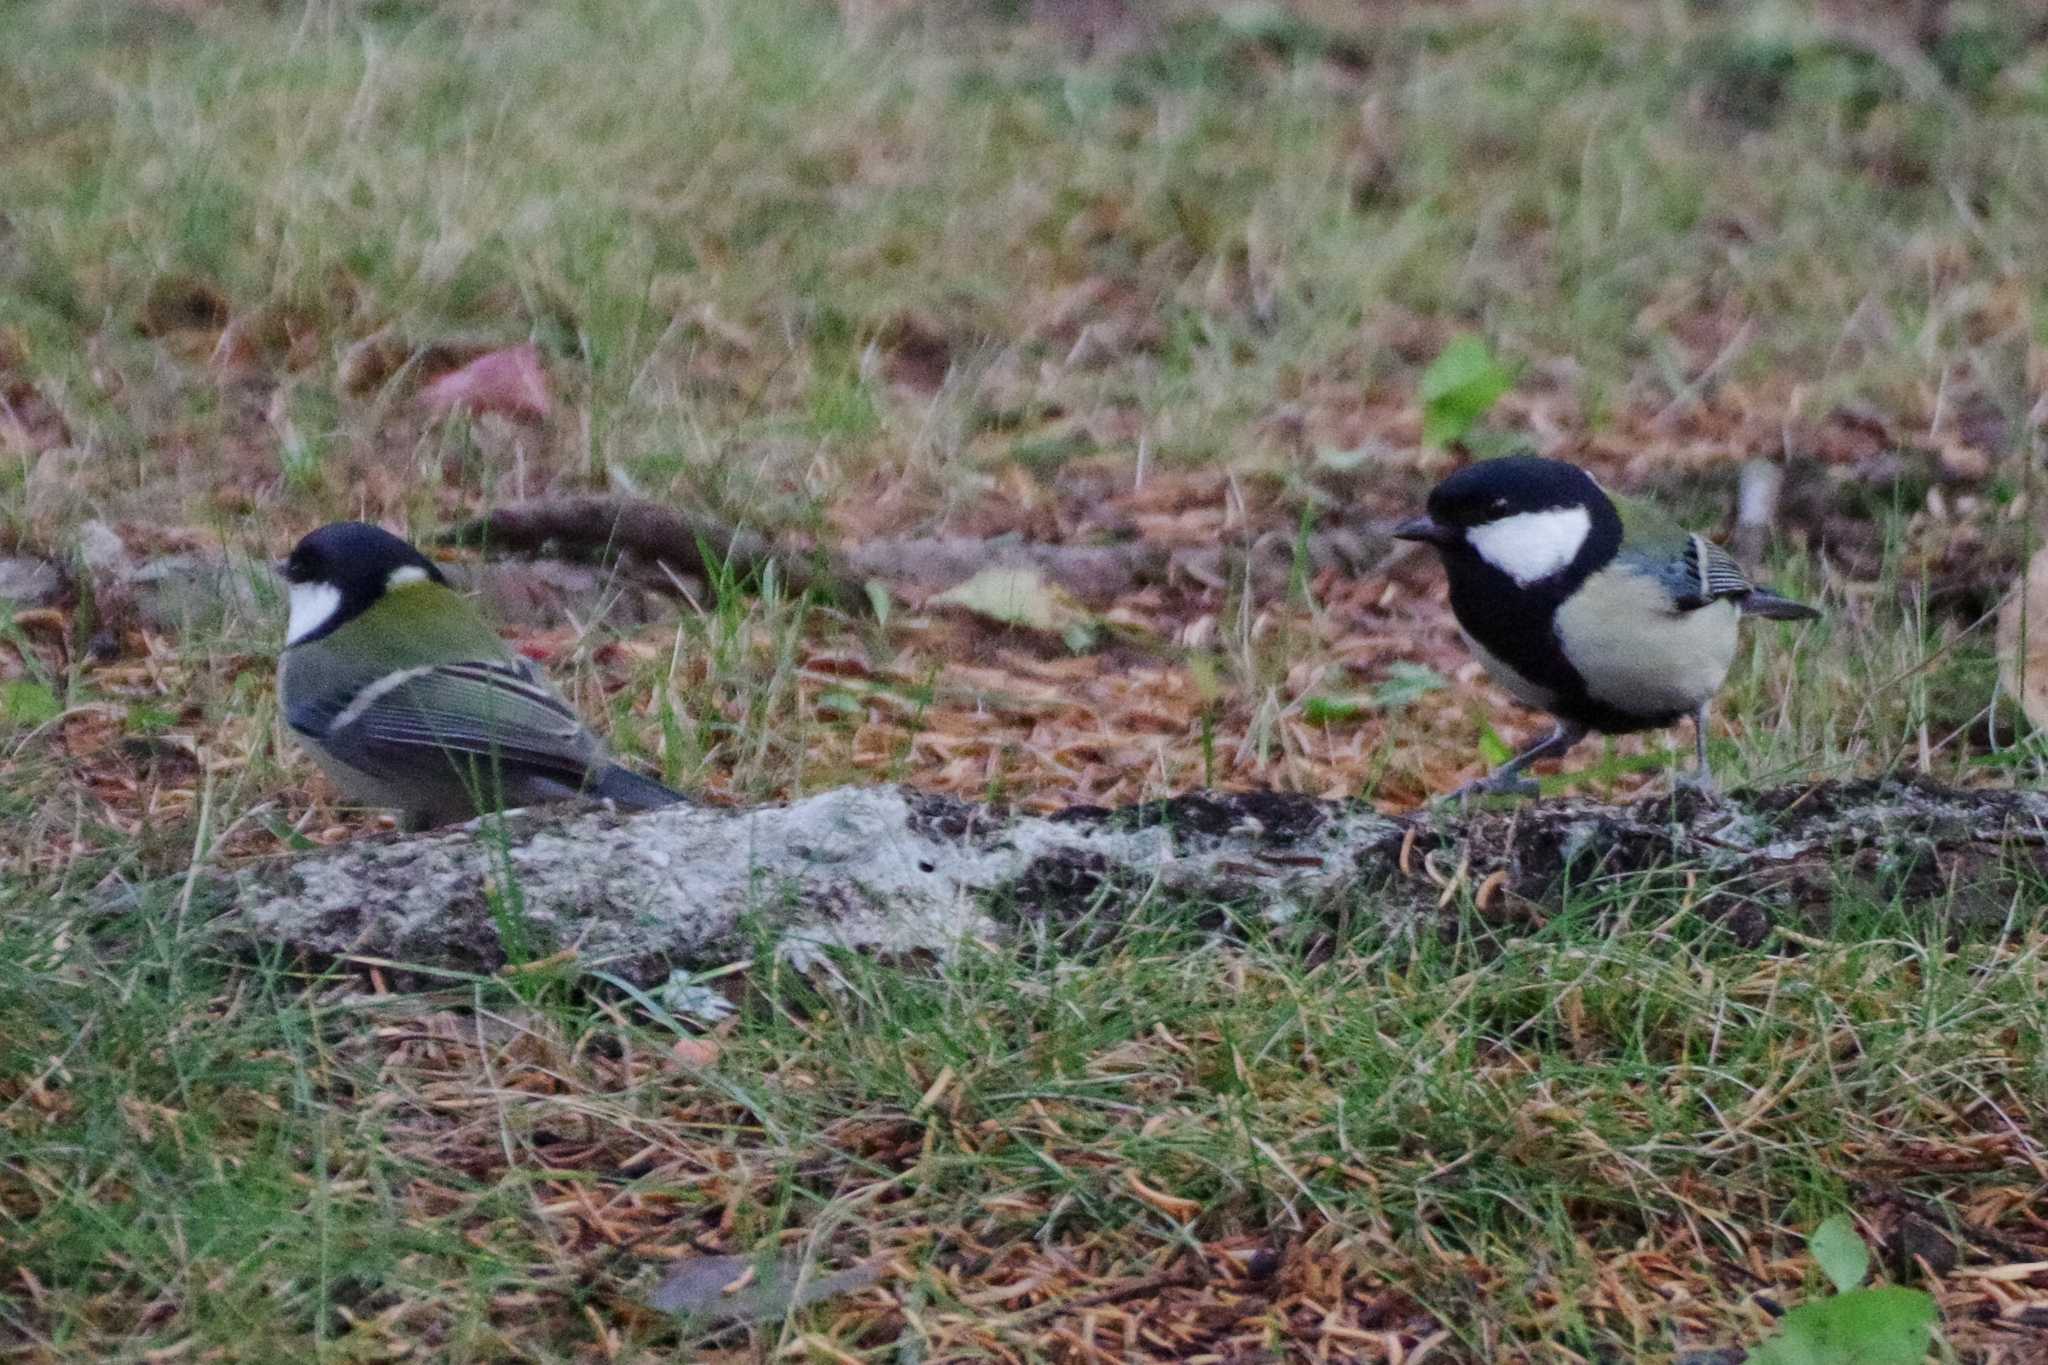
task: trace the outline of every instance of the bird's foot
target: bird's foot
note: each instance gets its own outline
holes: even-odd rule
[[[1479,797],[1503,796],[1518,798],[1533,798],[1540,795],[1540,785],[1535,779],[1508,775],[1494,775],[1469,782],[1439,798],[1439,803],[1464,803]]]
[[[1687,793],[1711,803],[1719,803],[1723,795],[1711,772],[1691,771],[1675,775],[1673,782],[1673,794]]]
[[[1686,820],[1704,811],[1720,808],[1724,803],[1724,796],[1710,774],[1692,772],[1674,776],[1669,799],[1671,819]]]

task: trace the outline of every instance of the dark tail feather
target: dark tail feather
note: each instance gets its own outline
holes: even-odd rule
[[[683,795],[654,780],[641,776],[613,762],[606,766],[587,790],[587,795],[616,802],[621,807],[637,810],[653,809],[681,802],[686,799]]]
[[[1740,608],[1742,614],[1784,621],[1797,621],[1819,619],[1821,612],[1812,607],[1761,589],[1754,589],[1741,599]]]

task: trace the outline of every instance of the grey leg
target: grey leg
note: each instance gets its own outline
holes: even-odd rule
[[[1717,789],[1711,770],[1708,755],[1708,704],[1703,702],[1693,713],[1696,742],[1696,770],[1690,778],[1680,777],[1677,781],[1677,785],[1690,787],[1706,795],[1714,795]]]
[[[1533,780],[1519,779],[1518,774],[1530,764],[1544,758],[1562,756],[1587,735],[1586,727],[1560,720],[1550,735],[1526,748],[1487,777],[1470,782],[1450,793],[1446,799],[1461,800],[1477,795],[1499,794],[1535,795],[1539,789]]]

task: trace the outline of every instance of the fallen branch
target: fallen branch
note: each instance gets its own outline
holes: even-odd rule
[[[606,557],[622,553],[703,579],[722,569],[757,578],[771,561],[796,591],[816,588],[847,610],[864,608],[868,580],[886,581],[921,597],[948,589],[989,568],[1031,568],[1087,604],[1103,606],[1138,588],[1180,577],[1210,586],[1225,586],[1233,571],[1247,566],[1263,589],[1283,589],[1303,558],[1311,570],[1335,569],[1359,575],[1374,570],[1394,545],[1382,528],[1362,525],[1331,526],[1298,541],[1291,533],[1266,533],[1245,547],[1171,547],[1147,541],[1079,545],[1028,541],[1018,537],[883,538],[837,549],[781,544],[705,517],[638,500],[589,497],[544,499],[502,507],[453,529],[443,541],[530,554],[549,552]]]
[[[702,516],[639,500],[569,496],[506,506],[462,524],[440,538],[444,542],[535,554],[548,547],[589,554],[628,554],[678,573],[709,580],[725,572],[756,578],[775,562],[787,585],[799,593],[817,589],[842,608],[855,609],[866,600],[861,576],[835,563],[829,554],[776,545],[760,535]]]
[[[1566,884],[1584,888],[1609,878],[1666,878],[1695,908],[1753,944],[1786,919],[1811,929],[1848,885],[1873,895],[1947,901],[1953,914],[1999,922],[2019,888],[2037,884],[2048,834],[2048,794],[1864,782],[1762,792],[1723,806],[1659,797],[1621,808],[1571,800],[1467,815],[1449,809],[1389,818],[1362,806],[1280,794],[1196,795],[1114,811],[1080,807],[1048,816],[1017,815],[892,787],[846,788],[758,810],[683,806],[628,818],[604,810],[563,817],[536,811],[426,836],[376,840],[232,873],[223,930],[239,939],[314,955],[478,972],[550,954],[642,983],[661,981],[675,968],[728,961],[764,940],[801,963],[832,947],[883,954],[950,953],[965,940],[1000,941],[1025,931],[1059,933],[1068,944],[1091,942],[1151,897],[1170,897],[1197,916],[1232,907],[1273,920],[1368,915],[1397,920],[1452,911],[1498,920],[1543,916]]]
[[[1085,602],[1104,605],[1142,586],[1165,580],[1173,557],[1168,547],[1151,542],[1137,541],[1107,545],[1073,545],[1027,541],[1013,537],[988,538],[946,537],[873,540],[843,550],[841,563],[864,578],[884,580],[924,597],[955,586],[988,568],[1035,568],[1051,582]]]

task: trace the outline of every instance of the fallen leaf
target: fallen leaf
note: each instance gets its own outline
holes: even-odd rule
[[[1142,1201],[1178,1222],[1187,1223],[1203,1211],[1204,1205],[1199,1201],[1179,1197],[1157,1189],[1145,1183],[1135,1171],[1125,1170],[1124,1181],[1127,1188]]]
[[[1801,1305],[1785,1315],[1780,1334],[1749,1354],[1751,1365],[1911,1365],[1925,1357],[1939,1313],[1934,1298],[1921,1290],[1893,1286],[1856,1290]]]
[[[1371,699],[1375,706],[1390,708],[1404,707],[1431,692],[1447,688],[1450,683],[1439,673],[1428,665],[1404,661],[1397,661],[1387,666],[1385,679],[1372,690]]]
[[[716,1063],[720,1054],[720,1048],[714,1040],[692,1037],[680,1037],[671,1046],[672,1055],[682,1064],[692,1069],[707,1069]]]
[[[1836,1214],[1823,1222],[1809,1239],[1809,1250],[1834,1285],[1838,1294],[1844,1294],[1860,1285],[1868,1273],[1870,1258],[1868,1248],[1856,1231],[1852,1220],[1845,1214]]]
[[[389,326],[349,344],[337,365],[336,385],[342,392],[354,395],[366,393],[380,385],[406,362],[408,350],[402,338]]]
[[[1939,459],[1939,467],[1942,474],[1952,480],[1965,483],[1979,483],[1989,478],[1995,463],[1986,451],[1976,446],[1957,441],[1950,441],[1943,444]]]
[[[677,972],[659,991],[661,1005],[671,1012],[708,1023],[715,1023],[735,1012],[735,1006],[726,996],[711,986],[692,979],[688,974]]]
[[[545,419],[552,409],[548,383],[536,345],[528,343],[487,353],[430,383],[421,393],[422,403],[439,414],[461,408],[473,413],[494,412],[514,418]]]
[[[1083,649],[1091,642],[1096,620],[1070,596],[1047,580],[1039,569],[1027,566],[987,568],[955,587],[928,599],[931,604],[956,606],[989,620],[1063,636],[1072,648]]]
[[[145,293],[136,322],[137,329],[145,336],[161,337],[183,332],[205,332],[211,338],[229,322],[231,311],[226,297],[212,281],[186,276],[166,275],[153,282]],[[206,349],[210,354],[213,343],[210,339]]]

